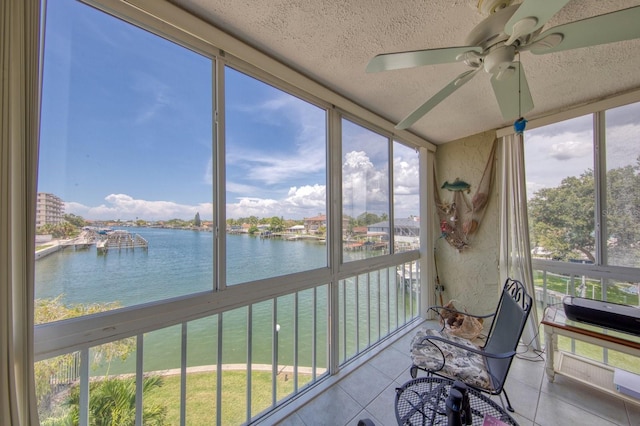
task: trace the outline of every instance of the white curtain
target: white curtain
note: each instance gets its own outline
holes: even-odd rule
[[[524,162],[524,149],[523,138],[521,134],[513,134],[502,137],[501,144],[500,167],[501,175],[500,208],[501,212],[500,229],[501,234],[500,253],[500,277],[502,283],[509,277],[521,281],[530,295],[534,298],[534,304],[522,337],[523,343],[530,344],[533,349],[540,350],[540,340],[538,334],[538,321],[535,303],[535,292],[532,272],[527,210],[526,181]]]
[[[38,424],[33,375],[33,291],[34,237],[36,185],[39,95],[39,40],[40,0],[1,0],[0,5],[0,223],[0,424],[17,426]]]

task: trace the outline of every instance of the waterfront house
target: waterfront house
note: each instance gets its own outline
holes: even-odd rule
[[[467,34],[500,2],[468,0],[452,2],[406,0],[370,2],[315,1],[311,2],[168,0],[86,0],[92,16],[67,27],[69,37],[97,36],[118,52],[130,45],[113,41],[123,28],[142,26],[139,38],[171,40],[170,49],[177,49],[211,73],[205,81],[217,90],[208,103],[220,109],[212,113],[212,167],[207,174],[214,184],[214,219],[225,223],[225,158],[225,116],[250,107],[224,109],[239,93],[224,93],[225,79],[246,76],[262,89],[273,86],[284,93],[284,103],[301,99],[321,112],[318,127],[326,130],[326,149],[308,153],[311,157],[325,154],[325,211],[320,217],[304,220],[308,232],[327,226],[327,250],[325,266],[278,277],[255,276],[253,281],[228,286],[222,257],[203,259],[216,265],[213,289],[62,321],[33,325],[34,225],[36,221],[41,68],[39,0],[4,0],[0,6],[0,130],[0,313],[0,424],[35,425],[38,417],[33,364],[69,354],[79,359],[79,424],[89,424],[89,354],[100,345],[132,339],[136,342],[137,395],[141,397],[145,361],[163,355],[143,350],[147,337],[172,326],[181,332],[175,369],[183,379],[171,401],[178,411],[176,423],[187,421],[194,409],[203,410],[212,423],[222,424],[226,410],[239,407],[242,414],[234,423],[356,425],[358,418],[371,417],[379,424],[393,424],[394,388],[409,378],[408,342],[415,328],[429,317],[425,307],[436,303],[434,251],[446,298],[460,300],[470,311],[492,312],[501,284],[507,274],[523,280],[539,301],[524,336],[525,349],[540,350],[544,343],[536,329],[546,300],[548,276],[562,277],[570,294],[584,278],[600,282],[604,298],[609,288],[640,282],[640,263],[635,255],[616,265],[607,243],[606,225],[624,209],[607,216],[605,180],[608,161],[638,158],[638,145],[615,146],[616,139],[628,134],[640,141],[640,39],[537,56],[525,51],[517,58],[524,66],[535,107],[525,114],[530,132],[550,128],[549,133],[530,133],[530,141],[553,141],[547,153],[560,161],[579,156],[595,174],[594,194],[588,196],[595,220],[582,232],[590,238],[595,264],[532,259],[536,283],[518,261],[530,262],[524,169],[550,174],[551,161],[526,162],[521,136],[501,114],[488,76],[482,71],[464,87],[452,83],[467,67],[461,62],[366,74],[367,64],[376,54],[463,45]],[[519,424],[640,424],[640,408],[567,379],[547,384],[541,364],[520,359],[507,385]],[[392,245],[395,249],[358,261],[347,261],[342,239],[345,217],[362,213],[342,208],[355,200],[356,190],[382,196],[388,217],[401,209],[402,182],[393,181],[405,167],[393,161],[392,152],[407,152],[420,167],[412,177],[419,185],[415,215],[420,217],[420,246]],[[194,345],[197,351],[240,350],[249,371],[260,354],[252,352],[253,329],[272,335],[272,352],[266,356],[273,374],[268,397],[258,400],[248,373],[239,387],[244,397],[227,401],[221,372],[204,406],[190,406],[187,355]],[[495,167],[495,179],[483,199],[484,215],[469,239],[456,247],[440,236],[451,231],[437,217],[433,188],[459,177],[477,189],[489,160]],[[638,1],[573,0],[549,20],[550,27],[638,5]],[[267,309],[275,319],[282,300],[290,301],[291,312],[315,312],[312,319],[297,316],[291,329],[324,330],[310,342],[299,342],[296,333],[278,339],[280,324],[253,324],[253,315]],[[354,154],[386,155],[386,166],[369,168],[362,181],[343,181],[349,166],[367,168],[371,163],[344,160],[341,152],[347,145]],[[444,87],[454,93],[406,130],[395,129],[396,123]],[[154,91],[157,108],[172,107],[171,89],[139,72],[136,91]],[[243,314],[245,335],[238,339],[224,339],[224,316],[231,312]],[[217,334],[213,343],[189,340],[188,330],[195,321],[210,321]],[[72,41],[62,50],[73,56],[68,66],[109,58],[108,52],[74,52]],[[396,271],[420,271],[420,284],[397,292]],[[81,94],[69,79],[48,83],[70,96]],[[369,132],[365,145],[348,132],[356,129]],[[281,366],[278,361],[285,350],[292,354],[293,365]],[[106,21],[115,30],[102,34],[93,23]],[[313,353],[311,365],[299,365],[297,355]],[[224,238],[216,238],[216,256],[225,256]],[[136,424],[142,424],[142,399],[137,397]],[[352,297],[365,307],[349,311],[345,307]],[[104,90],[95,98],[96,105],[115,93]],[[51,9],[74,1],[46,1]],[[480,66],[473,54],[463,58],[473,67]],[[139,159],[154,158],[154,150],[146,149]],[[386,303],[378,303],[381,289],[389,296]],[[282,380],[278,382],[280,366],[289,368]],[[167,169],[161,175],[168,179],[178,170]],[[575,142],[586,134],[592,145]],[[95,108],[96,122],[106,112]],[[175,137],[184,152],[183,138]],[[499,145],[493,161],[494,141]],[[69,185],[85,184],[80,178]],[[94,143],[99,135],[87,136]]]

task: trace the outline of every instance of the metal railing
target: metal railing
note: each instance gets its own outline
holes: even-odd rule
[[[149,377],[160,376],[165,386],[176,390],[162,401],[169,424],[192,424],[200,420],[204,410],[207,419],[218,424],[249,423],[285,403],[329,376],[331,347],[338,344],[338,366],[349,362],[417,317],[420,290],[418,259],[393,266],[378,267],[340,280],[335,284],[339,302],[334,316],[330,311],[331,285],[327,283],[291,292],[210,315],[200,315],[196,318],[174,324],[153,326],[143,333],[90,346],[80,344],[61,358],[73,356],[76,374],[67,377],[62,386],[40,391],[40,415],[42,424],[54,424],[75,410],[80,425],[90,424],[90,418],[99,415],[95,407],[104,393],[100,387],[115,380],[130,382],[131,402],[136,424],[143,424],[157,398],[146,396],[146,382]],[[330,341],[330,318],[337,318],[339,332],[335,342]],[[38,364],[55,364],[56,358],[40,360]],[[51,371],[57,377],[63,372]],[[76,395],[75,401],[68,395]]]
[[[539,318],[543,318],[543,311],[549,306],[562,304],[564,296],[569,295],[635,306],[640,306],[638,291],[640,287],[640,275],[635,268],[569,263],[547,260],[533,259],[534,280],[536,293],[535,298]],[[637,358],[621,354],[607,349],[584,344],[573,339],[561,337],[559,342],[561,349],[606,364],[632,371],[640,372],[637,366]]]

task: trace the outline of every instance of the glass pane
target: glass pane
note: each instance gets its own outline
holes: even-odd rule
[[[222,363],[224,367],[220,373],[222,377],[222,386],[221,391],[222,397],[221,416],[224,424],[240,424],[247,421],[247,393],[248,373],[247,369],[248,317],[248,307],[242,307],[222,314],[223,321],[222,325],[223,331],[222,335],[223,345]]]
[[[209,317],[189,322],[187,326],[187,361],[186,392],[186,424],[214,424],[216,416],[217,386],[217,373],[216,369],[218,357],[217,351],[218,345],[218,314]]]
[[[419,249],[420,218],[419,213],[419,181],[419,154],[417,150],[394,141],[393,148],[394,205],[394,252],[401,252]]]
[[[58,298],[62,305],[76,307],[84,315],[83,307],[96,304],[113,308],[149,302],[213,289],[213,244],[210,232],[193,232],[211,230],[212,211],[212,63],[210,59],[76,1],[60,0],[47,4],[44,62],[37,214],[37,260],[35,270],[35,297],[46,302]]]
[[[606,225],[607,251],[607,264],[620,266],[635,267],[640,267],[640,199],[640,102],[606,111],[605,115],[606,119],[606,208],[604,216]]]
[[[230,68],[225,68],[226,146],[227,285],[235,284],[288,274],[327,266],[326,225],[326,111],[273,87]]]
[[[593,127],[592,116],[588,115],[525,132],[525,150],[529,221],[531,244],[533,257],[592,264],[595,260],[595,190],[593,168]]]
[[[294,343],[296,338],[295,329],[297,319],[295,315],[295,311],[298,301],[295,294],[291,294],[277,298],[277,359],[278,371],[276,379],[276,399],[279,401],[294,392],[294,360],[296,347]]]
[[[251,390],[251,409],[252,417],[272,406],[273,402],[273,343],[274,329],[277,329],[274,324],[274,301],[271,299],[252,305],[252,341]]]
[[[343,261],[345,262],[389,253],[389,139],[347,120],[342,120],[342,152],[343,156],[342,173],[343,209]]]
[[[81,359],[80,352],[74,352],[34,363],[35,386],[38,408],[38,414],[41,424],[54,424],[56,419],[62,424],[71,424],[70,420],[78,408],[78,403],[71,399],[71,394],[79,392],[79,384],[81,372]],[[68,419],[68,423],[62,423]]]

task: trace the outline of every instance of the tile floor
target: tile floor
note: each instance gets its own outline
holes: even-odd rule
[[[279,424],[284,426],[293,425],[299,426],[326,425],[330,426],[357,425],[359,419],[368,418],[378,426],[397,425],[394,411],[395,389],[410,379],[409,368],[411,364],[407,349],[415,330],[411,330],[381,351],[371,355],[362,365],[341,374],[334,384],[306,404],[298,408]],[[515,412],[511,415],[521,426],[544,425],[613,425],[640,426],[640,405],[624,403],[616,398],[556,375],[555,383],[549,383],[544,374],[544,362],[530,352],[520,355],[512,364],[506,388]],[[526,360],[525,357],[538,360]]]

